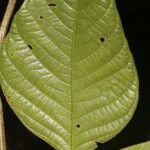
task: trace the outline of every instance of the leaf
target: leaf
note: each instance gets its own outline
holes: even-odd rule
[[[123,150],[149,150],[150,148],[150,141],[144,143],[142,143],[135,145],[122,149]]]
[[[138,82],[137,75],[132,56],[129,50],[127,42],[123,32],[119,17],[116,8],[114,0],[84,0],[80,1],[76,0],[26,0],[15,17],[10,31],[2,47],[0,55],[1,83],[3,90],[8,102],[19,118],[29,130],[44,140],[58,150],[94,150],[97,146],[96,142],[104,143],[115,136],[122,130],[132,117],[137,104],[138,90]]]

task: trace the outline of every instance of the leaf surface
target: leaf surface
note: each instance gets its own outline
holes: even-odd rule
[[[123,150],[150,150],[150,141],[147,142],[143,143],[142,143],[135,145],[122,149]]]
[[[104,143],[119,133],[130,120],[137,105],[138,85],[137,75],[132,56],[129,50],[127,42],[124,35],[114,0],[26,0],[15,17],[10,31],[1,49],[0,58],[1,83],[3,90],[8,102],[17,115],[28,129],[58,150],[94,150],[97,146],[96,142]]]

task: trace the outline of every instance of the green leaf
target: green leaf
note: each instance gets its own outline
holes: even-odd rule
[[[143,143],[132,146],[122,149],[123,150],[150,150],[150,141]]]
[[[124,35],[114,0],[26,0],[15,17],[10,31],[2,47],[0,55],[1,83],[3,90],[8,102],[17,115],[28,129],[58,150],[94,150],[97,146],[96,142],[104,143],[115,136],[122,130],[132,117],[137,104],[138,90],[138,82],[137,75],[132,56],[129,50],[127,42]]]

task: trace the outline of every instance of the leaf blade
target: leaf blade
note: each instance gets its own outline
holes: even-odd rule
[[[150,149],[150,142],[148,142],[150,141],[138,144],[125,148],[121,149],[124,150],[146,150]]]
[[[49,5],[53,1],[33,1],[26,0],[22,7],[16,16],[10,32],[2,49],[1,59],[0,63],[1,67],[1,83],[6,96],[10,105],[24,124],[34,133],[46,141],[57,149],[78,149],[92,149],[96,148],[96,142],[104,142],[110,139],[123,129],[132,116],[137,104],[138,86],[138,81],[135,66],[124,35],[122,29],[117,11],[116,12],[115,2],[110,0],[80,1],[55,1],[55,6]]]

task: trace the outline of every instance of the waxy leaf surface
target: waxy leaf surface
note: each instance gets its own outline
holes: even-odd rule
[[[120,150],[150,150],[150,141],[147,142],[143,143],[142,143],[135,145],[122,149]]]
[[[119,133],[131,119],[137,104],[138,86],[138,82],[137,75],[133,59],[128,47],[126,39],[124,35],[114,0],[25,0],[25,1],[15,16],[9,33],[2,46],[0,54],[0,65],[1,85],[5,95],[9,104],[20,119],[29,130],[44,140],[58,150],[94,150],[97,146],[96,142],[104,143]]]

